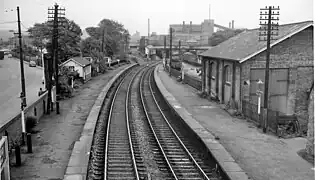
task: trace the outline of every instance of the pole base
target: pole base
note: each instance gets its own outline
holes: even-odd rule
[[[27,147],[28,153],[32,153],[32,138],[31,133],[27,133]]]
[[[26,145],[26,134],[23,132],[22,131],[21,144],[22,146]]]
[[[60,114],[59,103],[57,100],[56,105],[56,113],[59,114]]]
[[[21,149],[19,145],[17,145],[16,147],[15,145],[15,150],[16,162],[16,166],[21,166]]]

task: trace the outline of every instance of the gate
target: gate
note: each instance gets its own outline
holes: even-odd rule
[[[10,180],[9,160],[8,145],[8,141],[7,136],[2,136],[0,143],[0,171],[1,173],[0,180]]]

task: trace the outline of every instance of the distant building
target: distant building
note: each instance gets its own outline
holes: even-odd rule
[[[136,31],[136,33],[130,36],[130,43],[133,44],[139,43],[141,36],[140,37],[140,32]]]
[[[194,40],[197,44],[198,45],[208,45],[208,41],[209,37],[211,37],[214,32],[214,20],[207,20],[209,19],[205,20],[200,24],[192,24],[192,21],[190,21],[190,24],[185,24],[185,21],[183,21],[183,24],[171,24],[170,27],[171,28],[175,29],[174,30],[173,34],[176,39],[180,40],[184,43],[187,43],[187,41],[194,42]]]

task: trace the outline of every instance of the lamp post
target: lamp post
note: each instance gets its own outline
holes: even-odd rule
[[[264,83],[259,79],[257,82],[258,88],[256,92],[257,97],[258,96],[257,111],[258,115],[258,119],[260,120],[261,108],[261,97],[263,94],[262,87],[261,87]]]

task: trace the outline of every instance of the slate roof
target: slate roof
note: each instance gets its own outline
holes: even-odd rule
[[[83,57],[73,57],[71,58],[63,63],[62,62],[61,66],[72,60],[76,62],[82,66],[84,67],[85,66],[91,64],[90,61],[89,61]]]
[[[238,61],[243,62],[258,54],[266,49],[266,41],[259,41],[259,29],[257,28],[255,29],[247,30],[223,42],[200,54],[200,56],[231,60],[235,60]],[[289,24],[279,25],[279,35],[277,36],[277,40],[271,40],[271,47],[301,31],[313,25],[313,21],[303,21],[305,22],[293,23]]]

